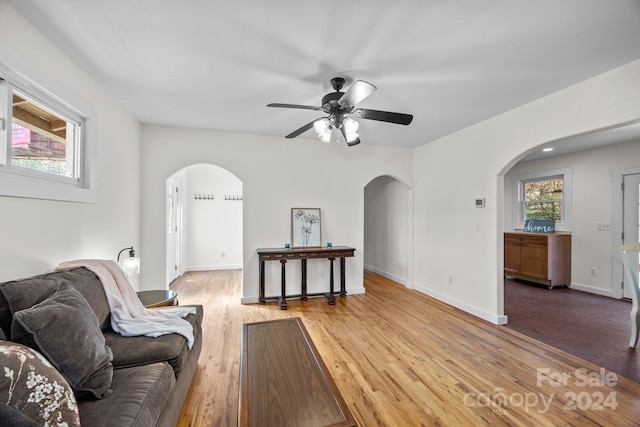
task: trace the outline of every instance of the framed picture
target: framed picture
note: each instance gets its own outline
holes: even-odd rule
[[[321,247],[321,223],[320,208],[291,208],[291,215],[292,239],[292,247]]]

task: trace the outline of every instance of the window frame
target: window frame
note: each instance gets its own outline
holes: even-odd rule
[[[563,182],[563,193],[561,209],[562,213],[562,219],[555,222],[555,230],[563,232],[571,232],[573,227],[573,168],[563,168],[551,170],[533,172],[526,174],[514,176],[512,185],[513,189],[513,230],[523,230],[526,213],[525,188],[525,184],[530,182],[562,178]]]
[[[96,154],[97,126],[96,113],[88,104],[38,70],[23,63],[23,69],[29,69],[31,78],[0,61],[0,116],[0,196],[5,196],[91,203],[97,202],[96,185],[97,179],[97,158]],[[11,158],[12,106],[12,96],[14,89],[17,93],[25,95],[34,102],[45,106],[61,117],[79,125],[80,132],[74,154],[79,177],[73,178],[14,165]],[[40,85],[37,81],[45,82],[49,90]]]

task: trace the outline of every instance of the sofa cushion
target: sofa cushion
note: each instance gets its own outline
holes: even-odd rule
[[[78,406],[71,388],[62,375],[40,354],[35,350],[20,344],[2,340],[0,344],[0,364],[3,368],[3,372],[0,376],[0,426],[55,426],[59,425],[80,426]]]
[[[66,282],[80,292],[90,305],[98,320],[101,329],[107,328],[110,324],[109,308],[102,284],[96,275],[84,267],[41,275],[18,280],[0,283],[0,326],[8,336],[10,334],[12,317],[15,312],[28,308],[44,300],[54,293],[62,282]]]
[[[107,347],[96,316],[82,295],[72,287],[63,282],[54,294],[45,300],[27,309],[15,312],[12,328],[12,340],[36,348],[63,374],[79,398],[87,394],[96,398],[103,398],[109,395],[113,371],[111,350]]]
[[[171,366],[164,362],[114,370],[112,385],[114,393],[104,400],[79,401],[79,411],[83,426],[98,427],[141,427],[156,426],[159,419],[171,396],[176,381]]]
[[[113,353],[113,364],[115,368],[136,366],[156,362],[167,361],[173,369],[176,377],[181,373],[183,361],[189,351],[186,340],[182,335],[176,334],[163,335],[156,338],[144,336],[125,337],[110,329],[104,332],[105,342],[111,349]],[[194,338],[201,333],[201,327],[203,310],[201,305],[196,305],[196,314],[190,314],[184,318],[194,327]]]

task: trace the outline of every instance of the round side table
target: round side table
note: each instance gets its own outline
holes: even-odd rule
[[[145,308],[151,308],[173,306],[178,305],[177,292],[170,290],[146,290],[144,291],[137,292],[138,296]]]

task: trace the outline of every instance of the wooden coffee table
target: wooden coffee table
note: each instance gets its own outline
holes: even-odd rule
[[[151,308],[173,306],[178,305],[178,301],[176,292],[171,290],[148,290],[137,292],[137,294],[143,304],[147,308]]]
[[[312,427],[348,427],[357,426],[355,421],[299,317],[278,320],[243,324],[240,373],[239,427],[279,426]]]

